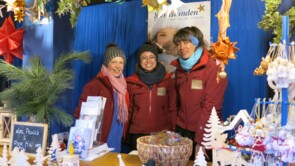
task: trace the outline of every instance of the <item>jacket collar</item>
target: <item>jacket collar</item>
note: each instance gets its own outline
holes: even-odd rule
[[[138,84],[145,85],[139,78],[137,74],[135,72],[133,75],[127,78],[126,79],[127,82],[132,83]],[[162,81],[166,80],[172,77],[173,73],[166,73],[166,74]]]
[[[104,85],[110,89],[113,89],[112,85],[108,77],[103,75],[101,71],[97,74],[96,79],[99,79]]]
[[[196,64],[195,65],[191,70],[192,71],[197,69],[201,67],[206,65],[208,63],[209,59],[209,54],[206,48],[204,48],[203,51],[203,53],[198,63]],[[178,69],[184,70],[181,68],[183,67],[181,67],[178,59],[174,59],[176,60],[173,60],[170,64]]]

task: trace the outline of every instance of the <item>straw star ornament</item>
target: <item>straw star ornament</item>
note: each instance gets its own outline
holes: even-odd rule
[[[163,5],[167,5],[167,0],[142,0],[142,4],[144,4],[141,6],[147,6],[149,12],[153,10],[158,11],[159,11],[160,8],[161,10]]]
[[[220,78],[224,78],[228,75],[225,71],[225,67],[228,63],[229,58],[230,59],[236,59],[236,55],[235,54],[239,49],[234,46],[238,43],[236,42],[231,42],[229,37],[227,37],[226,33],[228,28],[230,27],[229,17],[229,13],[231,5],[232,0],[223,0],[223,2],[220,10],[217,14],[216,16],[218,19],[219,30],[218,35],[218,40],[217,42],[212,44],[211,46],[211,50],[209,51],[212,55],[211,58],[216,60],[217,65],[220,65],[221,70],[218,74],[217,79],[218,82]]]

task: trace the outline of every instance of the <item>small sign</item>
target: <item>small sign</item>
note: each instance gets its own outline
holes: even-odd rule
[[[36,154],[37,149],[41,146],[43,154],[44,156],[46,149],[46,145],[48,130],[48,125],[46,124],[39,123],[19,122],[14,122],[12,123],[11,134],[12,132],[10,146],[10,151],[13,151],[14,148],[17,147],[21,150],[22,150],[29,155],[33,155]]]

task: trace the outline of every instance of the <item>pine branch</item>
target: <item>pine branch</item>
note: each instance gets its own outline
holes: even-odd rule
[[[46,69],[42,62],[41,58],[38,56],[34,56],[29,59],[29,67],[19,69],[9,64],[4,61],[0,61],[0,74],[14,80],[10,88],[7,89],[0,93],[0,99],[6,102],[8,107],[12,109],[16,114],[18,116],[28,116],[35,115],[36,122],[43,123],[49,122],[51,117],[55,117],[58,122],[64,126],[71,126],[73,122],[72,116],[64,112],[64,110],[55,107],[56,102],[59,100],[65,90],[72,88],[73,81],[74,77],[73,72],[69,67],[69,63],[75,60],[82,60],[85,62],[90,62],[90,57],[88,52],[83,52],[79,53],[65,53],[58,58],[51,72]]]

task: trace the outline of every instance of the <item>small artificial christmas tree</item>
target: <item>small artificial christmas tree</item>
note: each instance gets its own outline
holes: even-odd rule
[[[43,166],[43,159],[44,161],[41,147],[39,147],[36,152],[35,163],[36,165],[34,166]]]
[[[194,162],[194,166],[207,166],[207,162],[206,162],[204,154],[201,147],[200,149],[199,147],[199,149],[198,153]]]
[[[20,154],[19,149],[18,147],[14,147],[13,151],[11,153],[11,157],[9,161],[8,160],[8,164],[13,165],[18,154],[19,152]]]
[[[208,149],[216,148],[220,148],[225,140],[227,136],[226,134],[221,134],[223,133],[223,129],[216,111],[215,107],[213,107],[212,111],[205,129],[203,129],[207,132],[205,133],[203,138],[204,142],[201,143]],[[216,139],[217,138],[219,139]]]
[[[2,157],[1,164],[0,165],[3,166],[8,166],[8,165],[7,161],[8,163],[7,155],[7,146],[5,143],[3,147]]]
[[[12,166],[30,166],[30,163],[28,162],[28,158],[22,149],[20,152],[16,154],[14,164],[13,162]]]
[[[50,158],[51,162],[52,164],[52,162],[56,162],[57,164],[61,166],[62,164],[62,158],[60,154],[61,151],[60,144],[58,140],[58,135],[56,134],[54,134],[52,140],[52,142],[48,151],[48,155],[51,155],[47,157]]]

